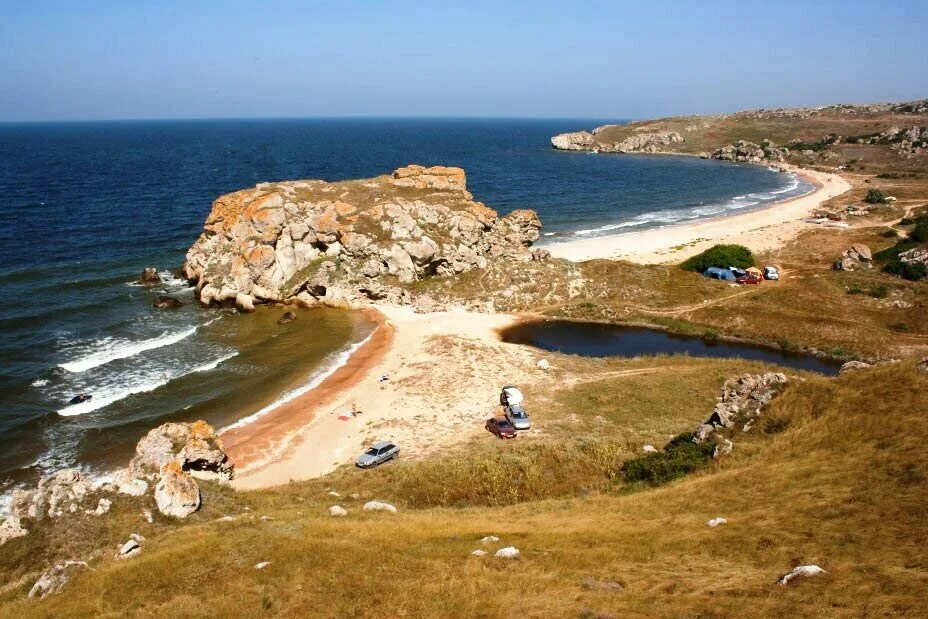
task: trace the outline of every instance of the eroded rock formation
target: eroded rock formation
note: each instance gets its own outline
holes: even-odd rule
[[[608,125],[596,129],[591,133],[584,131],[561,134],[551,138],[552,147],[561,150],[579,150],[618,153],[655,153],[665,151],[667,146],[685,141],[682,135],[675,131],[660,131],[636,133],[618,141],[609,142],[600,140],[595,137],[605,129],[612,127]]]
[[[789,149],[779,147],[769,140],[764,139],[760,145],[743,140],[739,140],[733,144],[716,150],[710,154],[710,158],[738,162],[761,163],[783,162],[789,153]]]
[[[744,429],[749,428],[754,419],[761,414],[761,409],[773,399],[787,382],[786,376],[781,373],[767,373],[762,375],[752,375],[748,374],[726,381],[710,418],[696,429],[694,441],[701,442],[708,440],[718,428],[732,429],[739,422]],[[725,447],[728,452],[732,450],[729,442]]]
[[[504,217],[477,201],[466,189],[466,176],[461,168],[411,165],[372,179],[331,183],[318,180],[266,183],[217,198],[200,237],[189,250],[183,273],[196,284],[201,303],[232,302],[249,311],[256,302],[296,300],[307,306],[319,303],[337,307],[359,306],[373,299],[401,303],[411,300],[403,285],[431,275],[449,275],[486,267],[489,260],[498,258],[527,261],[534,259],[529,247],[539,236],[540,222],[534,211],[518,210]]]

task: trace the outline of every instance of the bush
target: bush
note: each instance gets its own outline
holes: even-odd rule
[[[621,468],[621,473],[625,481],[629,483],[640,482],[652,485],[662,484],[696,471],[712,460],[715,447],[715,443],[693,443],[693,433],[679,435],[670,441],[662,452],[651,453],[641,457],[626,461]]]
[[[900,235],[899,234],[895,229],[889,229],[881,233],[882,238],[896,238]]]
[[[910,241],[916,241],[920,243],[928,243],[928,217],[922,216],[915,220],[915,226],[908,236]]]
[[[888,273],[900,276],[911,281],[918,281],[928,276],[928,268],[925,264],[914,262],[907,263],[897,259],[889,262],[885,265],[883,270]]]
[[[885,195],[880,189],[874,188],[870,188],[864,201],[870,204],[881,204],[886,203]]]
[[[755,266],[755,260],[750,250],[742,245],[715,245],[704,252],[688,259],[681,264],[681,268],[688,271],[702,272],[711,267],[726,268],[732,266],[742,268]]]

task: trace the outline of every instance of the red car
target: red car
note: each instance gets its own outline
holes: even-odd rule
[[[488,431],[502,439],[509,439],[517,437],[517,431],[509,421],[509,420],[502,416],[497,416],[487,420],[485,426]]]
[[[761,279],[751,274],[747,274],[736,278],[736,283],[741,284],[760,284]]]

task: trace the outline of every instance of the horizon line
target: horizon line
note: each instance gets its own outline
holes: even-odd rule
[[[57,124],[125,123],[146,122],[236,121],[308,120],[473,120],[598,120],[611,120],[617,122],[627,122],[641,119],[630,117],[564,116],[460,115],[381,115],[352,114],[346,115],[269,116],[161,117],[94,118],[60,119],[0,120],[0,125]]]

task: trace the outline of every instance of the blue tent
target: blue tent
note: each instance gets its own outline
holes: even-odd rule
[[[714,267],[709,267],[703,274],[704,276],[715,279],[730,281],[735,281],[736,279],[735,275],[731,270]]]

